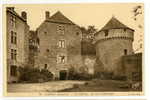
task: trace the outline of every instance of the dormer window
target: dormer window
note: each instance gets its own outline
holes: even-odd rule
[[[108,36],[108,32],[110,31],[106,30],[103,32],[105,33],[105,37]]]

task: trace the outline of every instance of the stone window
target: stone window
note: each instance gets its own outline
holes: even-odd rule
[[[17,60],[17,51],[15,49],[11,49],[11,59],[13,60]]]
[[[59,48],[65,48],[65,40],[59,40],[58,45]]]
[[[17,66],[11,65],[10,68],[10,75],[13,76],[17,76]]]
[[[17,44],[17,33],[12,31],[11,32],[11,43],[13,44]]]
[[[57,63],[65,63],[65,58],[67,58],[63,55],[59,55],[57,58]]]
[[[107,30],[104,31],[106,37],[107,36],[108,36],[109,31]]]
[[[63,25],[59,25],[58,27],[57,25],[57,33],[62,34],[66,33],[65,32],[65,27]]]
[[[10,23],[12,27],[16,27],[16,17],[13,15],[11,15],[10,18]]]
[[[124,55],[127,55],[127,49],[124,49]]]
[[[44,69],[47,69],[47,64],[45,64]]]

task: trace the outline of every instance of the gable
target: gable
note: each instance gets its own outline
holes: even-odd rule
[[[56,23],[60,23],[67,24],[71,24],[75,25],[73,22],[66,17],[59,11],[57,12],[46,21],[48,21]]]

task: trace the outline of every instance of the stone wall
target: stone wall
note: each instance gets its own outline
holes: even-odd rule
[[[46,21],[45,22],[41,24],[39,28],[37,30],[38,36],[40,41],[39,46],[39,51],[36,59],[35,66],[41,68],[41,69],[45,67],[44,66],[46,63],[48,68],[55,76],[55,77],[59,77],[59,71],[62,70],[69,70],[67,69],[71,66],[75,66],[78,67],[80,66],[82,62],[81,53],[81,35],[82,35],[80,30],[76,25],[66,24],[54,23]],[[57,56],[59,55],[64,55],[65,57],[65,63],[61,64],[58,64],[57,60]],[[60,34],[57,32],[57,28],[59,25],[63,25],[65,30],[64,34]],[[65,40],[65,48],[59,48],[58,45],[58,41],[60,40]]]
[[[96,56],[94,55],[82,55],[84,67],[86,67],[88,71],[88,74],[94,75],[94,69],[96,58]]]
[[[122,57],[123,63],[123,67],[125,71],[125,75],[126,75],[128,80],[133,81],[142,81],[142,53],[138,53],[136,54],[124,56]]]
[[[86,38],[85,36],[83,39],[82,37],[81,48],[81,53],[82,57],[83,65],[87,70],[88,72],[86,73],[93,75],[94,73],[94,67],[96,58],[96,54],[95,45],[91,43],[93,42],[91,40]]]
[[[133,41],[133,35],[134,35],[132,30],[126,29],[109,29],[108,34],[108,36],[105,36],[105,31],[103,31],[97,32],[99,33],[95,35],[95,41],[99,41],[102,40],[100,41],[106,40],[110,38],[124,37],[129,38]]]
[[[14,13],[14,11],[9,11],[7,10],[6,16],[7,20],[6,22],[7,28],[6,32],[7,36],[7,66],[8,70],[7,68],[8,73],[7,71],[8,82],[10,82],[14,80],[16,81],[18,78],[19,72],[16,77],[10,75],[10,69],[11,65],[13,65],[17,66],[17,70],[18,72],[18,67],[23,67],[27,64],[28,58],[28,43],[27,39],[28,37],[29,27],[25,21],[19,16]],[[11,41],[11,31],[12,31],[16,32],[17,42],[16,44],[12,44]],[[17,60],[12,60],[11,57],[11,49],[15,49],[17,52]],[[11,16],[14,16],[16,19],[15,23],[16,21],[16,23],[14,28],[10,23],[11,19]]]
[[[122,66],[121,58],[124,54],[125,55],[132,54],[133,53],[132,44],[133,39],[133,35],[132,31],[128,30],[120,29],[111,29],[110,31],[109,29],[108,36],[105,36],[105,33],[102,31],[98,34],[95,36],[96,44],[95,43],[96,47],[96,56],[99,58],[96,58],[100,61],[98,61],[100,65],[98,65],[96,66],[98,67],[104,71],[105,72],[111,73],[111,72],[115,75],[119,75],[123,74],[122,70],[123,71],[121,66]],[[125,53],[126,50],[126,54]],[[95,68],[97,69],[99,68],[97,68]],[[96,70],[98,71],[100,70]],[[97,73],[96,71],[95,73]]]

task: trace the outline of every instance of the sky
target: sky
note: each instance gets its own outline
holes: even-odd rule
[[[27,22],[29,25],[31,30],[36,30],[36,29],[45,19],[45,11],[49,11],[51,16],[58,11],[62,12],[63,14],[77,25],[86,27],[89,25],[93,25],[99,30],[110,20],[112,16],[113,16],[123,23],[124,24],[131,28],[135,30],[134,37],[133,49],[135,50],[138,48],[140,36],[142,35],[142,39],[143,37],[144,32],[143,30],[145,29],[139,29],[138,26],[139,24],[143,24],[141,25],[144,26],[144,14],[139,15],[136,21],[133,19],[134,15],[132,11],[134,10],[132,9],[138,5],[144,6],[142,4],[136,3],[122,3],[124,4],[118,3],[99,3],[95,4],[89,3],[86,4],[33,4],[26,4],[20,5],[22,4],[8,5],[5,6],[11,6],[15,7],[16,12],[19,14],[23,11],[26,11],[27,13]]]

